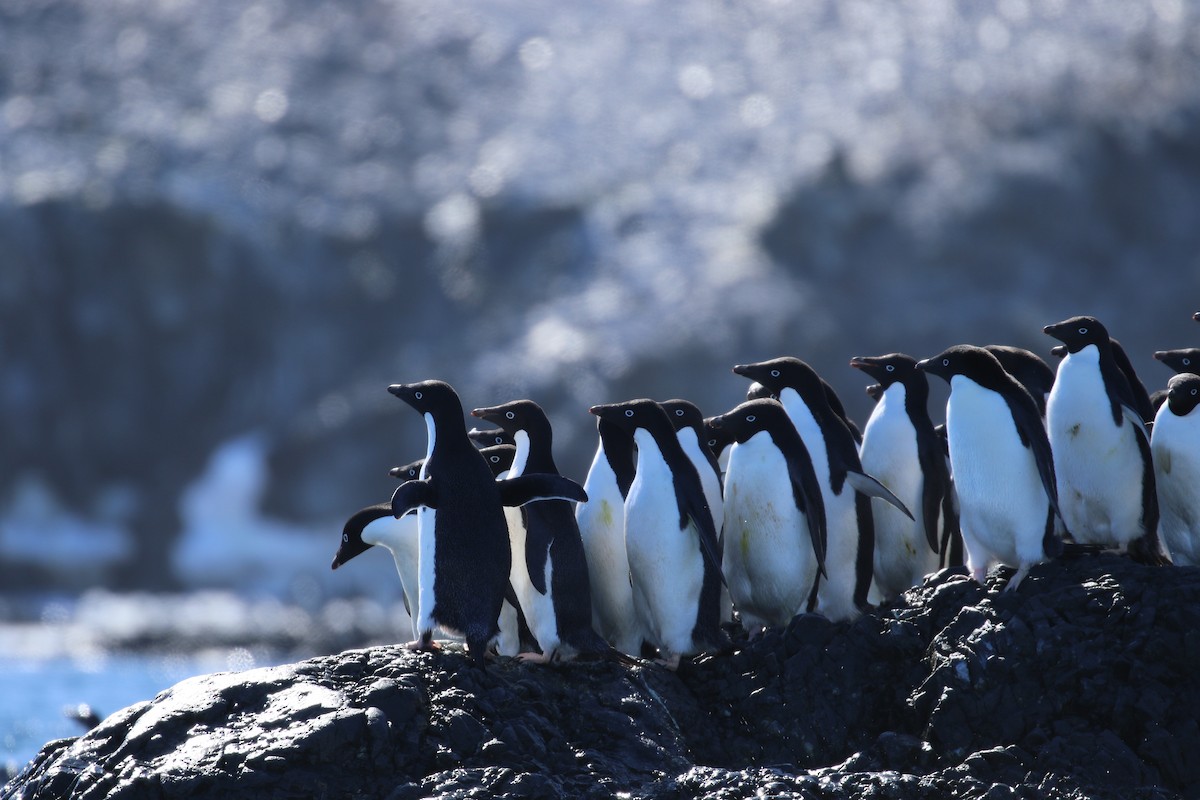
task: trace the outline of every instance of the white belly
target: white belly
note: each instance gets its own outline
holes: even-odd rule
[[[634,607],[624,532],[624,505],[612,470],[608,463],[603,450],[599,449],[585,482],[585,491],[589,500],[576,506],[576,516],[587,561],[592,602],[593,624],[599,634],[620,651],[632,655],[640,654],[642,632]]]
[[[914,522],[893,506],[879,499],[871,500],[875,530],[874,565],[875,584],[883,599],[891,598],[922,580],[924,576],[937,570],[938,555],[929,547],[924,528],[922,494],[925,480],[919,462],[916,432],[904,408],[905,386],[894,383],[881,397],[866,425],[860,456],[864,472],[873,476],[896,495],[914,513]]]
[[[410,615],[410,623],[414,639],[419,635],[417,624],[419,605],[419,553],[420,549],[419,524],[416,514],[409,514],[397,520],[389,516],[373,521],[362,532],[363,542],[384,547],[390,552],[394,560]]]
[[[1171,412],[1165,403],[1157,414],[1153,428],[1152,449],[1160,513],[1160,533],[1174,563],[1180,565],[1200,565],[1200,411],[1195,409],[1186,416],[1180,417]]]
[[[1049,511],[1049,502],[1040,479],[1033,453],[1021,444],[1009,407],[1002,397],[960,376],[954,376],[947,408],[947,429],[951,465],[960,507],[960,520],[969,566],[974,573],[997,563],[1018,567],[1039,562],[1044,558],[1042,543]]]
[[[642,429],[634,434],[639,448],[636,475],[625,503],[625,537],[635,608],[649,639],[668,655],[685,655],[697,651],[691,634],[697,621],[704,568],[697,532],[692,528],[680,529],[680,517],[671,474],[651,436]]]
[[[786,461],[765,432],[760,432],[743,444],[733,445],[726,477],[723,567],[733,601],[741,616],[743,626],[750,632],[761,626],[785,626],[795,614],[804,612],[816,574],[817,566],[806,517],[795,506]]]

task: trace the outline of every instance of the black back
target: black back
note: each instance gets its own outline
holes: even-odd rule
[[[1052,389],[1055,377],[1055,373],[1043,359],[1027,349],[1004,345],[988,345],[983,348],[994,355],[1005,370],[1024,386],[1034,400],[1041,416],[1045,416],[1046,397]]]
[[[598,434],[604,449],[606,459],[614,474],[622,498],[626,498],[635,475],[636,461],[634,441],[631,434],[601,418],[597,419]]]

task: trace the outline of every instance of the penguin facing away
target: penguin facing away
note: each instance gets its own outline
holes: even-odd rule
[[[635,455],[632,435],[602,419],[597,419],[598,445],[584,484],[589,500],[576,506],[576,517],[586,557],[591,590],[593,628],[619,651],[631,656],[639,656],[644,638],[641,624],[634,606],[624,531],[624,503],[635,474]]]
[[[1167,396],[1156,417],[1151,440],[1160,513],[1160,532],[1173,564],[1192,566],[1200,565],[1200,412],[1195,410],[1200,401],[1200,376],[1192,373],[1179,373],[1168,381]]]
[[[1037,405],[1040,414],[1044,419],[1046,400],[1053,386],[1055,374],[1046,362],[1034,353],[1026,349],[1007,345],[988,345],[983,348],[996,357],[1004,369],[1026,388]]]
[[[929,388],[925,373],[917,368],[915,359],[904,354],[895,353],[877,357],[854,357],[849,364],[878,381],[883,393],[866,424],[860,455],[863,470],[878,479],[915,512],[915,520],[910,520],[895,509],[880,503],[873,507],[875,529],[874,580],[880,596],[887,600],[920,582],[925,576],[937,570],[943,501],[950,489],[950,478],[940,441],[927,410]]]
[[[1047,404],[1046,423],[1056,468],[1058,496],[1064,522],[1076,541],[1114,548],[1148,564],[1166,563],[1157,535],[1159,513],[1151,452],[1143,417],[1126,376],[1115,357],[1112,341],[1105,327],[1093,317],[1079,316],[1045,327],[1044,332],[1062,342],[1067,351],[1059,365],[1054,386]]]
[[[514,481],[495,481],[487,462],[466,435],[461,402],[452,387],[440,380],[408,384],[393,384],[387,390],[424,416],[428,437],[427,452],[419,479],[403,482],[392,497],[392,514],[398,518],[418,508],[420,567],[416,640],[408,646],[413,649],[433,649],[432,632],[435,625],[462,635],[475,662],[482,664],[488,649],[499,633],[498,620],[508,585],[511,558],[503,507],[552,498],[587,499],[581,487],[559,475],[528,475]]]
[[[668,416],[654,400],[645,399],[591,407],[590,412],[632,435],[638,450],[635,472],[625,503],[625,539],[635,606],[647,639],[657,649],[668,668],[676,669],[682,656],[726,646],[727,639],[719,627],[720,574],[720,554],[715,525],[705,499],[698,472],[682,449]]]
[[[1023,385],[1005,371],[995,356],[980,347],[957,345],[916,365],[923,370],[946,380],[952,386],[946,413],[946,427],[952,471],[959,503],[960,527],[970,573],[981,584],[994,563],[1017,568],[1004,590],[1015,590],[1033,565],[1060,554],[1063,546],[1055,533],[1057,498],[1053,454],[1035,402]]]
[[[768,626],[785,626],[796,614],[813,610],[820,573],[824,572],[826,541],[825,518],[821,487],[807,450],[781,404],[772,398],[748,401],[711,420],[711,425],[735,439],[727,472],[723,570],[743,627],[753,635]]]
[[[578,654],[600,655],[610,649],[592,627],[592,599],[587,563],[574,510],[566,501],[546,501],[520,508],[521,524],[518,530],[524,533],[523,548],[518,536],[512,538],[513,565],[511,581],[530,629],[537,642],[542,654],[522,654],[522,659],[544,662],[573,659]],[[496,406],[474,409],[472,415],[497,425],[516,441],[516,452],[507,481],[532,473],[560,475],[552,454],[552,426],[544,411],[532,400],[518,400]],[[514,533],[510,519],[510,536]]]
[[[855,439],[844,419],[828,403],[829,387],[809,365],[797,358],[785,357],[752,364],[734,366],[734,372],[762,384],[779,399],[809,452],[821,486],[826,517],[827,543],[825,562],[828,579],[819,585],[817,611],[833,621],[851,620],[868,607],[867,597],[873,573],[874,527],[870,498],[878,497],[894,504],[911,518],[911,514],[895,495],[862,470]]]

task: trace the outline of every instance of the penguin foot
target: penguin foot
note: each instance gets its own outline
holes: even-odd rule
[[[543,653],[533,652],[526,652],[517,654],[516,658],[523,663],[538,664],[549,664],[553,659],[553,654],[548,655]]]
[[[1032,565],[1026,564],[1022,564],[1006,585],[1002,591],[1005,592],[1014,591],[1029,572]]]
[[[437,642],[433,641],[431,636],[424,636],[403,645],[407,650],[419,652],[434,652],[441,651],[442,647]]]

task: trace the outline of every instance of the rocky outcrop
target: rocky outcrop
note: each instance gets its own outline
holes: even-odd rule
[[[1092,556],[1038,566],[1015,593],[977,585],[959,571],[938,573],[900,599],[850,624],[835,625],[809,614],[728,654],[702,656],[673,674],[658,666],[599,662],[540,667],[504,660],[477,669],[454,645],[437,654],[412,654],[397,646],[355,650],[287,666],[194,678],[113,715],[82,738],[52,742],[0,794],[1,798],[98,797],[550,797],[747,797],[756,794],[799,797],[1174,798],[1200,793],[1200,764],[1189,756],[1200,740],[1200,684],[1192,676],[1200,654],[1200,569],[1143,567],[1116,556]]]

